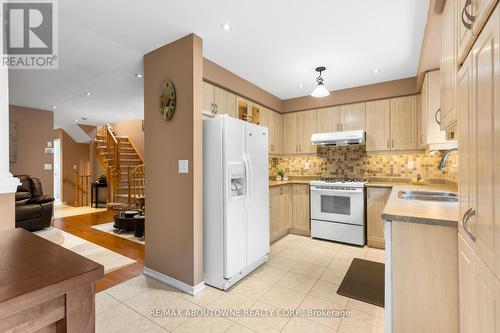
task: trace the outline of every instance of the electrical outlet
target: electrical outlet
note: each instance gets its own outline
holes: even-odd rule
[[[51,169],[52,171],[52,164],[44,164],[44,170],[50,171]]]
[[[304,162],[304,170],[309,170],[310,168],[310,163],[308,162]]]
[[[409,160],[407,164],[407,168],[409,169],[413,169],[414,165],[413,160]]]

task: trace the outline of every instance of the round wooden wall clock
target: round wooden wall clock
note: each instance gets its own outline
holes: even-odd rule
[[[174,85],[172,81],[166,80],[162,86],[160,93],[160,112],[164,120],[169,121],[173,116],[175,111],[176,103],[176,94]]]

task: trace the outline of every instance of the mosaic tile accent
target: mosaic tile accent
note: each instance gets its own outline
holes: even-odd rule
[[[277,171],[281,169],[289,176],[336,177],[374,178],[383,177],[415,178],[419,175],[426,180],[441,180],[458,181],[458,152],[454,152],[449,155],[445,170],[439,171],[438,167],[442,152],[433,153],[429,152],[413,154],[397,155],[399,154],[390,155],[382,154],[368,155],[363,147],[341,147],[337,148],[320,148],[317,155],[288,156],[270,157],[269,164],[269,172],[271,177],[275,176]],[[411,160],[413,167],[407,168]]]

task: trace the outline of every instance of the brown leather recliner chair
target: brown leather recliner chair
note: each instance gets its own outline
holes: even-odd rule
[[[52,218],[54,198],[51,196],[43,195],[41,181],[37,178],[32,178],[26,175],[14,176],[20,179],[21,184],[18,187],[15,196],[15,224],[16,228],[22,228],[31,231],[36,231],[50,226]]]

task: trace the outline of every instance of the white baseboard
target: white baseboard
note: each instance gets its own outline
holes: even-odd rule
[[[148,276],[163,283],[173,287],[186,293],[194,296],[201,292],[205,288],[205,284],[206,283],[202,282],[194,286],[192,286],[181,281],[146,267],[145,266],[143,271],[144,275]]]

